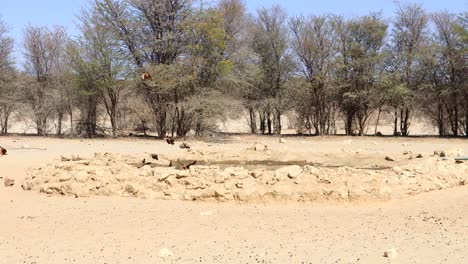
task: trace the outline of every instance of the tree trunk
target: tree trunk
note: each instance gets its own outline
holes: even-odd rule
[[[395,108],[394,117],[395,115],[394,122],[394,131],[393,135],[396,136],[398,135],[398,110],[399,109]]]
[[[401,112],[400,129],[402,136],[409,136],[409,123],[410,111],[409,107],[403,107],[405,108],[401,110]]]
[[[63,113],[60,111],[59,110],[58,117],[58,125],[57,134],[59,137],[62,136],[62,131],[63,117]]]
[[[353,129],[354,113],[348,112],[346,114],[345,131],[346,135],[351,136],[353,135]]]
[[[272,126],[271,113],[269,112],[267,112],[267,121],[268,135],[272,135]]]
[[[282,130],[281,115],[281,111],[278,109],[276,109],[276,125],[275,130],[276,134],[281,135]]]
[[[251,106],[249,109],[249,117],[250,129],[252,134],[256,134],[257,132],[257,126],[256,122],[257,118],[256,116],[256,112]]]
[[[376,135],[378,131],[378,127],[379,125],[380,119],[382,108],[379,108],[378,110],[378,114],[376,122],[374,134]]]
[[[439,99],[438,106],[438,111],[437,118],[438,128],[439,136],[444,136],[445,134],[444,116],[444,110],[442,104]]]
[[[260,122],[260,130],[261,134],[265,134],[266,132],[266,113],[264,112],[259,112]]]

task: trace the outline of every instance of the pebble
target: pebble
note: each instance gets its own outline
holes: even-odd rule
[[[174,255],[174,253],[170,250],[167,248],[161,248],[159,251],[159,257],[164,258],[166,258]]]

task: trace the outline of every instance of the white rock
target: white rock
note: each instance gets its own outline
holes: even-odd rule
[[[294,179],[298,177],[302,172],[303,171],[301,167],[297,165],[291,165],[293,166],[289,166],[281,168],[276,170],[275,173],[276,176],[280,176],[285,175],[292,179]]]
[[[63,172],[65,173],[61,173],[59,177],[59,181],[62,182],[68,181],[71,180],[72,176],[71,173]]]
[[[279,143],[283,143],[281,144],[287,143],[286,139],[282,138],[280,138],[279,141]]]
[[[213,211],[209,210],[211,211],[200,212],[200,215],[203,216],[209,216],[213,215]]]
[[[167,248],[161,248],[159,251],[159,257],[164,258],[166,258],[174,255],[174,253],[170,250]]]
[[[88,181],[89,177],[88,173],[85,171],[82,171],[78,172],[75,176],[75,181],[81,183],[86,183],[84,182]]]
[[[255,143],[254,148],[255,151],[264,151],[268,150],[268,147],[266,145],[259,143]]]

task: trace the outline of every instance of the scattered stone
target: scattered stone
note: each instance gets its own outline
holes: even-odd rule
[[[385,160],[391,162],[395,162],[395,159],[391,157],[387,156],[386,155]]]
[[[295,179],[296,178],[301,174],[303,170],[300,166],[296,165],[291,165],[293,166],[289,166],[278,169],[275,171],[275,175],[276,175],[280,176],[285,175],[291,179]]]
[[[447,156],[445,151],[434,151],[434,155],[437,156],[442,157],[442,158]]]
[[[170,250],[167,248],[161,248],[159,251],[159,257],[164,258],[170,257],[174,255],[174,253]]]
[[[280,138],[279,141],[279,143],[283,143],[281,144],[287,143],[286,139],[282,138]]]
[[[190,146],[186,143],[182,143],[180,146],[181,149],[190,149]]]
[[[78,197],[101,196],[112,196],[135,197],[147,199],[157,199],[211,201],[272,201],[270,200],[304,202],[330,200],[385,200],[415,195],[420,193],[460,186],[468,182],[468,166],[458,165],[453,162],[440,162],[435,159],[427,160],[427,164],[408,164],[403,167],[383,168],[378,170],[368,169],[357,169],[349,167],[321,167],[290,165],[278,169],[267,165],[251,169],[240,166],[221,168],[217,166],[201,165],[193,166],[186,170],[182,170],[182,166],[192,160],[185,160],[177,168],[169,168],[165,166],[151,166],[164,160],[152,160],[152,164],[140,167],[130,165],[135,162],[140,164],[145,155],[149,160],[148,153],[142,156],[117,154],[102,155],[76,162],[64,162],[58,161],[29,170],[27,176],[22,184],[22,189],[45,193]],[[198,161],[202,164],[210,164],[210,156]],[[242,165],[242,161],[235,156],[234,161]],[[227,162],[231,157],[224,157]],[[391,157],[386,157],[391,160],[395,160]]]
[[[394,247],[390,249],[385,251],[383,254],[383,257],[387,258],[391,258],[392,259],[396,258],[398,254],[396,249]]]
[[[6,187],[10,187],[14,185],[15,184],[15,180],[7,177],[5,177],[4,180],[4,186]]]
[[[418,159],[424,158],[423,157],[423,155],[421,154],[419,154],[415,157]]]
[[[264,151],[268,150],[268,146],[260,143],[255,143],[254,148],[255,151]]]

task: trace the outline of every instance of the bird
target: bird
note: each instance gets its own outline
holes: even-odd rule
[[[197,161],[193,161],[193,162],[187,165],[183,166],[183,169],[186,170],[191,169],[189,168],[197,163]]]
[[[174,145],[175,143],[175,139],[173,138],[168,138],[170,137],[166,138],[166,142],[171,145]]]
[[[151,154],[152,159],[157,160],[159,160],[159,156],[156,154]]]
[[[4,148],[0,146],[0,156],[7,155],[7,150]]]

